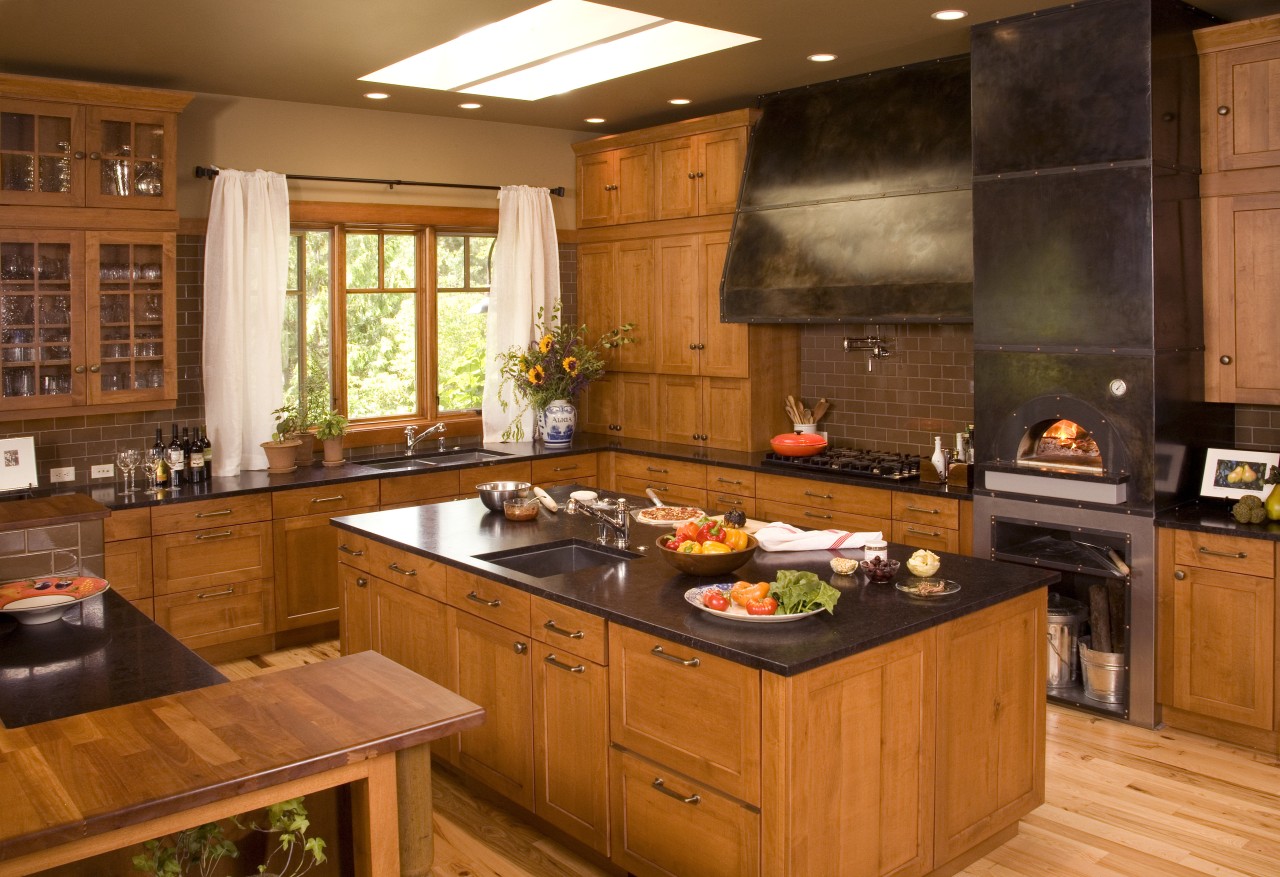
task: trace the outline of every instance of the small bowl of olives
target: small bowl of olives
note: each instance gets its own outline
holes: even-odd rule
[[[896,560],[879,557],[875,557],[860,562],[860,568],[870,582],[883,583],[890,581],[899,570],[900,562]]]

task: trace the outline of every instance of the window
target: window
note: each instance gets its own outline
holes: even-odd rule
[[[332,404],[349,417],[355,428],[443,416],[465,417],[479,409],[483,394],[490,263],[495,234],[486,232],[334,225],[323,229],[298,229],[293,232],[286,313],[283,334],[285,399],[313,412]]]

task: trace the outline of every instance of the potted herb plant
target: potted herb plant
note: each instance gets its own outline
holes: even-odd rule
[[[343,457],[343,438],[348,428],[348,419],[335,409],[329,408],[315,422],[316,429],[315,436],[323,443],[324,453],[323,465],[330,467],[342,465],[345,461]]]
[[[270,441],[261,443],[268,459],[268,474],[283,474],[295,471],[297,467],[297,449],[303,442],[293,434],[297,431],[299,420],[296,406],[285,405],[271,412],[276,424]]]

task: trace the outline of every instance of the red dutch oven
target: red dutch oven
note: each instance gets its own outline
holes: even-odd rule
[[[813,433],[784,433],[772,438],[770,442],[774,452],[783,456],[812,456],[825,449],[828,442],[820,435]]]

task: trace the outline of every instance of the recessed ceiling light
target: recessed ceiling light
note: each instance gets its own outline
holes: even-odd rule
[[[807,59],[814,62],[829,62],[835,60],[838,56],[828,53],[815,53],[807,56]]]
[[[668,100],[668,103],[674,105],[686,105],[691,103],[691,100],[686,98],[674,98]]]
[[[468,102],[459,104],[459,108],[470,110],[482,108],[482,104],[474,102]]]
[[[384,100],[389,98],[389,94],[380,92],[369,92],[362,95],[365,97],[372,100]]]
[[[527,100],[535,100],[606,80],[758,40],[758,38],[629,11],[582,0],[550,0],[545,3],[479,29],[362,77],[362,80]]]
[[[931,17],[937,20],[946,21],[950,21],[962,19],[968,16],[967,11],[956,9],[945,9],[931,13]]]
[[[584,119],[585,122],[592,124],[600,124],[605,123],[606,119],[598,117],[592,117]]]

